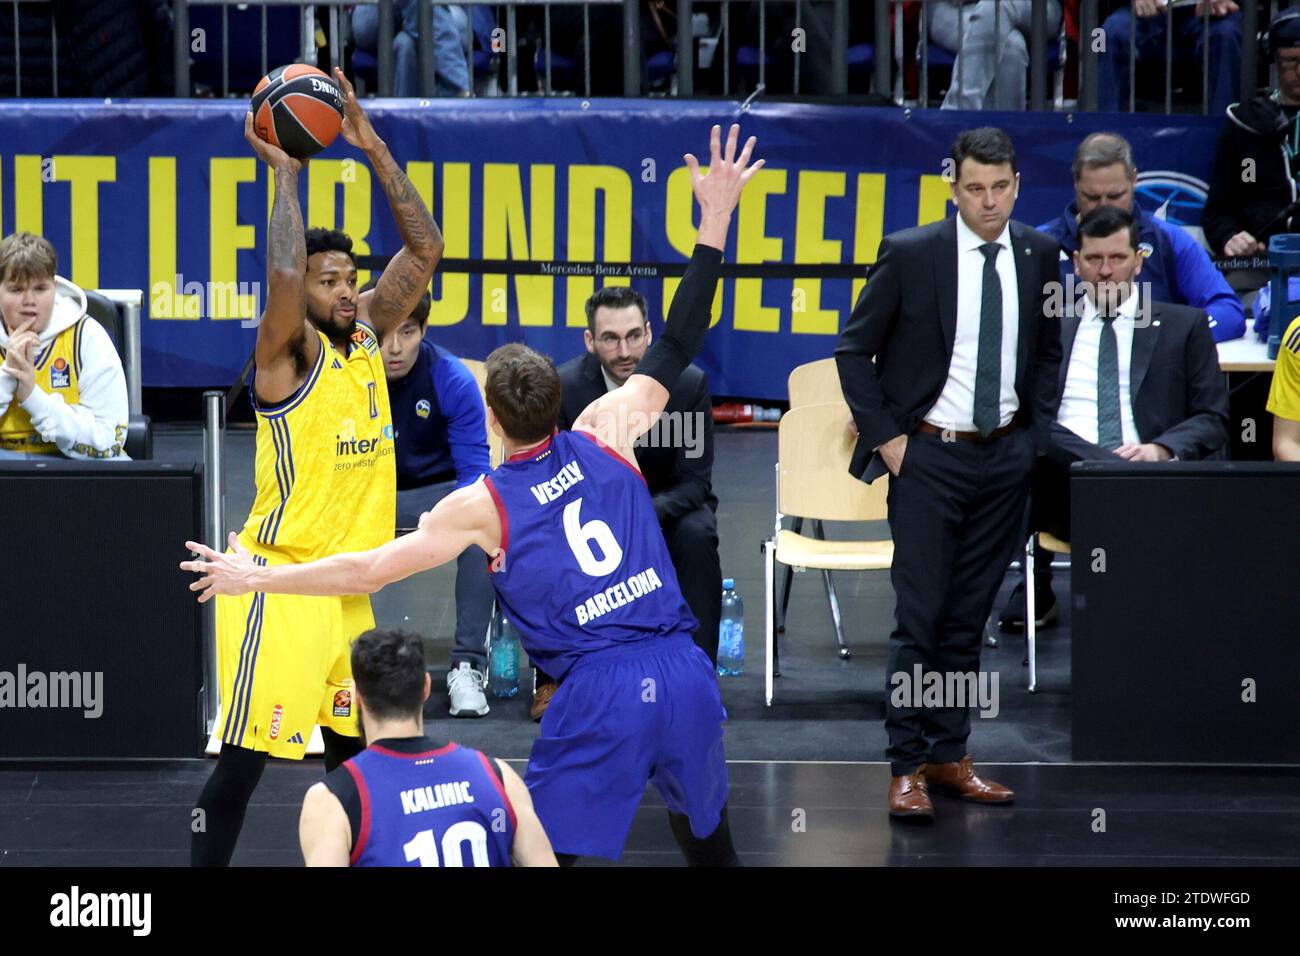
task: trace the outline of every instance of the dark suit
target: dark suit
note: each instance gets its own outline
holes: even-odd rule
[[[1134,325],[1129,374],[1132,411],[1140,442],[1161,444],[1180,460],[1203,459],[1219,451],[1227,443],[1228,394],[1205,311],[1191,307],[1153,301],[1149,321],[1139,321]],[[1070,537],[1068,469],[1075,461],[1114,458],[1114,454],[1054,422],[1064,393],[1072,350],[1081,319],[1078,315],[1066,315],[1061,321],[1062,358],[1046,456],[1038,462],[1033,479],[1033,530],[1045,530],[1066,541]]]
[[[1044,444],[1055,396],[1060,356],[1059,323],[1048,315],[1049,283],[1059,283],[1057,242],[1018,222],[1009,223],[1009,240],[1015,268],[1019,319],[1014,383],[1019,405],[1010,434],[986,442],[946,441],[918,429],[946,386],[958,319],[958,235],[955,218],[886,236],[835,351],[841,384],[860,434],[849,470],[868,483],[888,470],[875,448],[901,434],[909,436],[899,476],[890,478],[888,505],[895,552],[891,575],[897,599],[895,629],[891,634],[888,674],[912,674],[915,664],[926,672],[963,673],[978,671],[983,628],[998,586],[1021,533],[1035,448]],[[891,743],[887,752],[894,776],[911,773],[923,762],[952,763],[964,757],[970,725],[966,707],[918,708],[896,704],[887,682],[886,726]]]
[[[676,571],[683,596],[700,624],[694,640],[716,662],[720,621],[722,584],[716,516],[717,500],[711,489],[711,470],[714,456],[712,406],[706,376],[701,369],[690,365],[681,375],[670,394],[664,413],[677,413],[683,423],[689,415],[691,431],[681,431],[664,418],[640,440],[634,452],[650,492]],[[563,390],[559,427],[570,429],[583,410],[607,391],[598,357],[588,352],[563,364],[558,370]]]

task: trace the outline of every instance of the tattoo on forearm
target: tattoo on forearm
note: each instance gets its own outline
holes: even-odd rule
[[[291,270],[299,275],[306,274],[306,259],[305,234],[298,198],[297,177],[289,170],[277,170],[275,197],[268,232],[268,271]]]
[[[373,162],[383,185],[404,245],[384,270],[371,299],[369,309],[370,318],[382,332],[384,325],[402,320],[413,310],[429,283],[443,244],[440,231],[419,193],[389,153],[385,152]]]
[[[432,253],[441,242],[441,233],[425,203],[404,172],[390,154],[385,153],[375,169],[382,182],[405,247],[424,257]]]

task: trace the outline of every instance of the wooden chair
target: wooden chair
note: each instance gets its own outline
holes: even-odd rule
[[[1070,543],[1059,539],[1046,532],[1039,532],[1029,536],[1026,542],[1023,565],[1025,572],[1024,584],[1026,607],[1025,627],[1026,637],[1026,661],[1028,665],[1028,691],[1032,693],[1036,692],[1036,604],[1035,583],[1033,579],[1034,560],[1036,547],[1040,547],[1051,553],[1069,555],[1071,551]]]
[[[834,357],[797,366],[788,376],[788,395],[791,408],[819,404],[841,403],[845,401],[840,383],[837,367]]]
[[[490,464],[493,469],[501,464],[504,459],[503,440],[488,426],[487,431],[487,439],[490,456]],[[480,395],[484,400],[484,406],[486,411],[485,387],[486,377],[486,367],[484,362],[470,359],[461,359],[462,363],[472,372],[479,387]]]
[[[844,398],[834,357],[798,365],[788,376],[788,395],[791,408],[821,404],[844,404]],[[793,568],[787,567],[784,573],[776,626],[778,633],[784,633],[786,616],[793,582]],[[822,576],[833,618],[839,620],[838,600],[831,571],[823,569]],[[836,634],[839,653],[842,659],[847,659],[852,655],[843,640],[842,632],[837,626]],[[824,539],[824,529],[820,521],[814,521],[812,530],[817,538]],[[803,530],[803,518],[795,516],[792,527],[797,534]]]
[[[820,521],[874,521],[886,518],[887,481],[868,485],[852,477],[847,470],[855,440],[847,427],[849,409],[843,402],[794,407],[782,417],[779,427],[774,535],[763,543],[765,578],[765,701],[770,707],[773,697],[773,681],[779,669],[779,651],[776,643],[775,562],[795,568],[829,570],[886,570],[892,566],[893,544],[891,539],[842,541],[807,536],[781,525],[786,515]],[[832,617],[842,646],[842,628],[837,601],[832,600]]]

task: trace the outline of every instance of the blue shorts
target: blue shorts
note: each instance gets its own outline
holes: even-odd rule
[[[648,781],[654,784],[672,812],[688,815],[693,835],[704,838],[716,830],[728,793],[722,724],[726,719],[715,672],[706,654],[683,634],[597,651],[574,665],[547,706],[524,778],[539,818],[556,852],[618,860]]]

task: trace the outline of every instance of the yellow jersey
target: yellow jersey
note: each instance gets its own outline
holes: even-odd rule
[[[1294,421],[1300,421],[1300,318],[1296,318],[1283,334],[1271,385],[1267,408],[1275,416]]]
[[[394,436],[383,361],[375,331],[367,325],[358,322],[345,359],[316,329],[321,342],[318,359],[301,387],[285,401],[266,406],[253,397],[258,421],[255,464],[256,498],[239,540],[249,551],[273,563],[302,563],[340,552],[369,550],[393,539],[395,531],[396,481]]]
[[[35,383],[47,393],[60,395],[67,405],[77,405],[80,401],[78,382],[81,373],[80,348],[82,333],[87,320],[84,316],[55,336],[38,355],[35,365]],[[20,406],[15,397],[0,419],[0,449],[33,454],[60,455],[59,449],[54,442],[45,442],[34,426],[28,412]],[[0,363],[6,351],[0,347]]]

